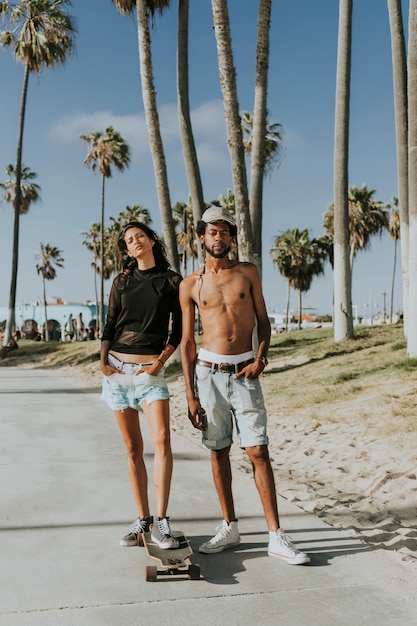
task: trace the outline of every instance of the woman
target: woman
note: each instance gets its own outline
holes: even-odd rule
[[[170,269],[165,250],[154,231],[140,222],[131,222],[122,229],[118,239],[118,246],[123,258],[122,272],[114,280],[110,294],[108,314],[102,337],[100,368],[104,375],[102,397],[114,412],[127,450],[129,477],[139,515],[138,519],[130,526],[128,534],[121,539],[120,544],[124,546],[134,546],[138,544],[138,534],[152,530],[152,539],[163,549],[178,547],[178,541],[173,537],[167,512],[173,464],[170,440],[169,411],[169,396],[164,374],[164,365],[179,344],[181,337],[181,312],[179,304],[178,290],[182,277]],[[139,407],[143,410],[148,422],[154,445],[154,469],[153,474],[156,497],[156,516],[152,517],[149,510],[147,475],[143,454],[143,442],[139,418]]]

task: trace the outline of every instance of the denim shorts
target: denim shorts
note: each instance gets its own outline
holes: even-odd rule
[[[197,364],[196,369],[197,390],[201,406],[205,410],[207,417],[206,430],[202,432],[203,445],[210,450],[220,450],[230,445],[233,441],[233,427],[235,423],[240,447],[243,448],[268,444],[267,429],[267,416],[261,387],[259,379],[250,379],[243,377],[236,380],[233,373],[214,371],[209,367]]]
[[[156,377],[144,372],[136,376],[135,372],[144,366],[140,365],[122,362],[109,353],[108,358],[108,363],[113,366],[124,372],[124,374],[114,373],[108,377],[103,377],[101,399],[104,400],[113,411],[122,411],[128,408],[138,409],[145,401],[149,404],[156,400],[169,400],[169,394],[167,385],[164,375],[164,367]]]

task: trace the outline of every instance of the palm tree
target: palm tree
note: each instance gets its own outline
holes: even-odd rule
[[[8,343],[15,325],[15,309],[17,282],[18,264],[19,229],[20,224],[23,138],[29,75],[33,72],[40,74],[43,67],[49,68],[57,64],[63,64],[73,50],[73,38],[75,31],[71,18],[61,9],[66,5],[70,6],[70,0],[21,0],[17,2],[4,1],[0,3],[0,14],[8,23],[8,28],[1,32],[0,42],[2,46],[11,48],[16,60],[24,65],[23,83],[20,107],[16,165],[16,185],[13,238],[12,264],[8,314],[4,336],[4,346]]]
[[[416,148],[417,144],[417,0],[409,0],[408,48],[408,134],[409,160],[408,164],[409,184],[409,289],[408,316],[411,323],[408,324],[407,347],[407,353],[409,357],[417,358],[417,229],[417,152]]]
[[[348,147],[349,125],[350,87],[351,53],[352,10],[352,0],[339,0],[339,14],[336,89],[335,124],[334,155],[334,279],[334,337],[335,341],[354,338],[351,295],[351,271],[349,261],[349,228],[348,205]]]
[[[223,100],[226,122],[228,146],[231,160],[237,223],[237,236],[239,248],[239,258],[244,261],[251,261],[253,257],[252,230],[250,221],[248,188],[245,161],[242,130],[237,93],[236,76],[233,59],[228,8],[227,0],[212,0],[213,18],[217,47],[220,81],[223,96]]]
[[[134,205],[131,207],[127,205],[125,210],[120,212],[116,218],[112,217],[110,219],[114,224],[121,228],[126,224],[132,221],[137,221],[142,223],[148,225],[152,223],[152,219],[149,210],[140,205]]]
[[[234,194],[229,187],[226,195],[221,194],[217,200],[213,200],[210,204],[211,205],[227,208],[228,212],[236,216],[236,207],[235,198]]]
[[[177,63],[177,93],[180,129],[187,179],[190,191],[191,203],[193,214],[193,223],[195,224],[200,220],[205,207],[201,177],[193,134],[190,114],[188,68],[188,46],[189,0],[179,0],[178,9]],[[192,249],[197,251],[198,257],[202,263],[202,247],[197,237]]]
[[[319,239],[310,239],[308,227],[301,232],[297,226],[294,229],[285,231],[274,239],[274,246],[270,251],[274,263],[281,274],[287,279],[288,289],[286,312],[286,330],[288,330],[290,295],[290,287],[298,290],[299,298],[298,327],[301,328],[302,312],[302,293],[309,291],[314,277],[324,273],[324,262],[327,257],[327,251]]]
[[[389,319],[392,324],[393,314],[394,288],[396,266],[397,244],[401,237],[400,226],[400,215],[398,209],[398,199],[394,197],[391,201],[395,208],[391,210],[389,218],[388,231],[390,235],[394,242],[394,248],[393,265],[391,287],[390,310],[390,314]]]
[[[24,184],[20,183],[20,215],[27,214],[32,203],[40,201],[40,187],[35,183]],[[5,169],[7,174],[10,178],[4,183],[0,183],[0,186],[4,191],[3,195],[4,199],[14,207],[17,206],[15,202],[17,190],[16,176],[17,176],[16,168],[12,164],[8,164]],[[22,165],[21,170],[21,181],[30,181],[37,177],[36,173],[29,170],[29,168]]]
[[[388,215],[387,204],[373,199],[375,190],[369,190],[365,184],[361,187],[350,187],[348,194],[349,212],[350,252],[350,265],[351,269],[353,265],[353,260],[358,250],[368,249],[370,243],[370,239],[372,235],[381,234],[387,229],[389,220]]]
[[[40,243],[40,253],[36,255],[40,258],[40,262],[36,266],[37,272],[42,275],[43,295],[45,322],[45,340],[49,341],[50,336],[49,333],[47,311],[46,286],[46,280],[53,280],[56,276],[56,267],[63,267],[63,259],[61,251],[57,248],[50,245],[49,243],[46,244]]]
[[[164,239],[171,265],[175,270],[179,271],[179,260],[174,223],[172,214],[166,163],[161,133],[156,100],[156,90],[154,86],[151,47],[151,40],[149,28],[149,19],[154,17],[156,10],[161,14],[170,4],[170,0],[111,0],[122,15],[131,15],[136,8],[138,29],[139,52],[142,93],[151,151],[153,160]]]
[[[193,210],[191,197],[189,197],[188,204],[179,202],[174,205],[173,210],[174,219],[181,228],[177,236],[178,246],[182,249],[183,265],[183,275],[187,276],[187,260],[192,259],[192,271],[194,271],[194,260],[198,258],[197,239],[193,218]]]
[[[104,268],[103,272],[104,280],[108,280],[118,272],[119,264],[119,254],[117,246],[117,240],[115,230],[113,224],[109,227],[105,227],[104,232]],[[101,277],[101,267],[97,269]],[[119,233],[117,232],[117,238]]]
[[[283,137],[283,126],[279,123],[270,124],[267,117],[265,136],[263,149],[264,155],[264,175],[270,173],[273,169],[279,165],[282,159],[284,150]],[[242,113],[242,127],[244,139],[244,147],[246,155],[253,155],[254,133],[253,127],[254,123],[254,116],[249,112],[246,111]]]
[[[406,50],[403,23],[401,0],[388,0],[388,4],[391,38],[393,74],[395,119],[396,130],[398,191],[399,213],[401,225],[401,255],[403,298],[404,332],[407,337],[408,319],[409,256],[409,228],[408,189],[408,122],[407,71]]]
[[[268,83],[269,49],[269,41],[271,14],[272,0],[259,0],[256,52],[255,92],[254,103],[254,111],[252,123],[251,154],[250,203],[249,201],[254,258],[256,262],[261,276],[262,276],[262,223],[263,201],[263,187],[264,177],[267,166],[266,156],[267,132],[267,105]]]
[[[113,127],[109,125],[103,133],[94,130],[87,135],[80,135],[80,139],[89,146],[89,151],[83,163],[94,172],[98,165],[101,175],[101,234],[100,257],[100,268],[101,272],[100,281],[100,301],[99,332],[101,336],[104,326],[104,280],[105,268],[104,257],[105,245],[104,236],[105,228],[104,224],[105,204],[105,179],[112,176],[112,165],[118,170],[123,171],[130,163],[130,147]]]
[[[20,214],[24,214],[28,213],[31,204],[40,201],[40,186],[33,182],[25,184],[21,181],[31,181],[38,176],[37,174],[29,170],[29,168],[22,165],[21,169],[20,198]],[[17,183],[16,182],[16,169],[12,164],[8,164],[5,169],[9,177],[5,183],[0,183],[0,187],[3,191],[3,197],[15,210],[16,204]],[[14,306],[12,309],[9,302],[9,312],[10,332],[9,336],[4,338],[4,346],[8,345],[15,326],[15,319]],[[6,322],[5,334],[8,331]]]
[[[90,230],[81,233],[85,238],[81,244],[93,253],[93,260],[91,264],[93,268],[94,274],[95,308],[96,325],[99,318],[98,294],[97,283],[97,275],[99,272],[99,267],[98,260],[100,256],[101,226],[98,222],[90,223]]]
[[[283,133],[281,124],[269,124],[266,111],[265,128],[263,123],[258,124],[264,129],[262,143],[256,138],[261,131],[255,132],[254,122],[255,116],[245,111],[242,115],[242,126],[244,141],[245,155],[251,155],[250,211],[252,232],[254,241],[254,254],[260,274],[262,275],[262,225],[263,181],[266,174],[272,172],[273,168],[278,165],[281,160],[283,151],[283,144],[282,139]],[[256,92],[261,91],[257,88]]]
[[[386,204],[373,199],[375,190],[369,189],[365,184],[361,187],[350,187],[348,191],[348,214],[349,236],[349,261],[350,271],[352,272],[354,259],[358,251],[369,248],[371,237],[376,234],[382,234],[388,227],[389,218]],[[324,227],[330,236],[334,239],[335,225],[335,208],[333,202],[325,214],[323,223]]]

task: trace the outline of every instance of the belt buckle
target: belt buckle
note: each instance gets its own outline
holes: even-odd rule
[[[224,362],[220,362],[218,365],[218,371],[222,373],[230,373],[232,372],[234,367],[232,364]]]

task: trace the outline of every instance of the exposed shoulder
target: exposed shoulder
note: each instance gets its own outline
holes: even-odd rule
[[[256,271],[256,266],[254,263],[243,261],[239,261],[237,265],[239,267],[246,270],[255,269]]]
[[[182,283],[181,281],[180,288],[181,292],[185,293],[186,292],[190,292],[196,284],[202,274],[202,268],[200,268],[191,274],[183,278]]]
[[[187,285],[194,284],[197,279],[201,277],[203,273],[204,273],[203,268],[199,268],[191,274],[190,274],[183,279],[183,284]]]
[[[243,262],[238,262],[235,268],[236,269],[242,273],[247,275],[251,277],[259,277],[259,274],[256,266],[254,263],[242,261]]]

